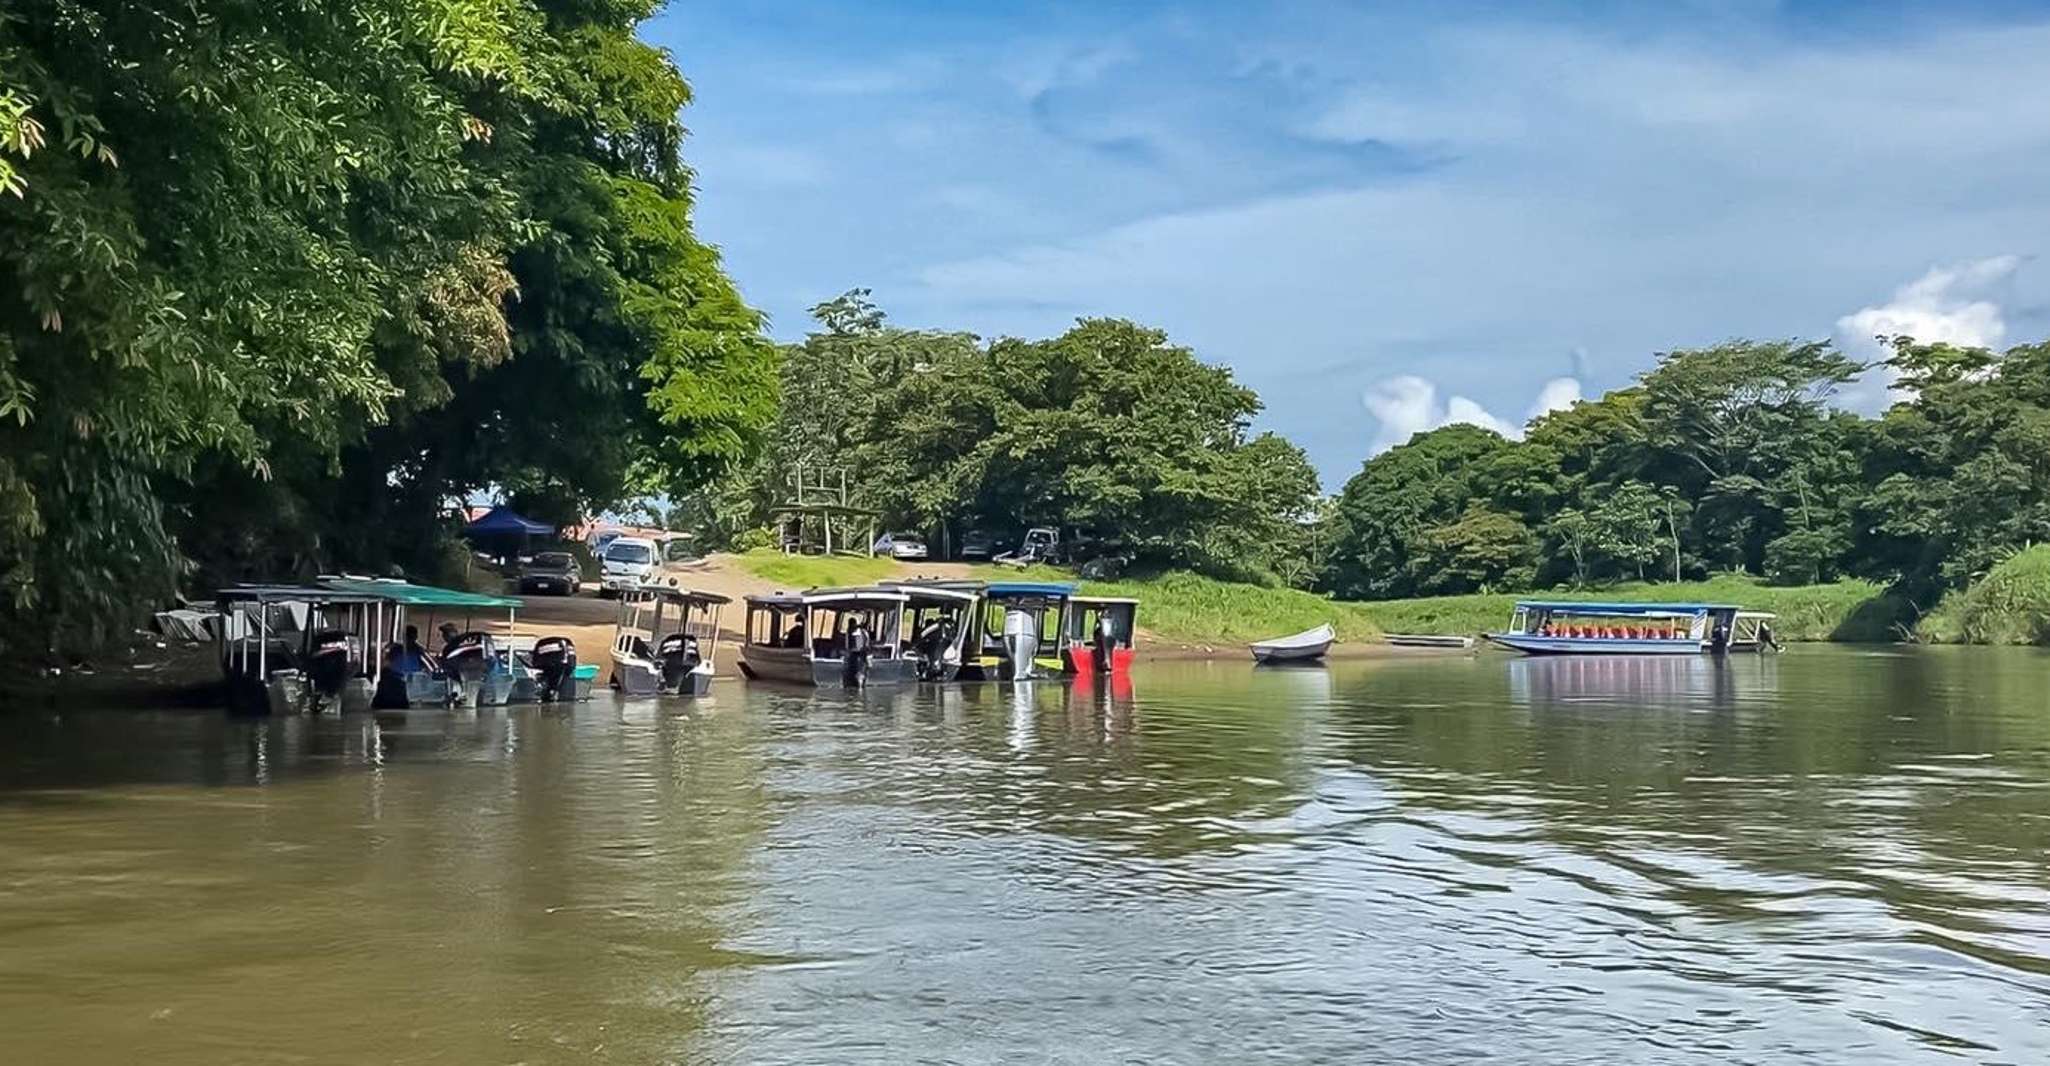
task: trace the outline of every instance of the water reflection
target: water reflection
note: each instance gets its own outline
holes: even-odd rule
[[[1640,656],[1564,656],[1516,657],[1505,660],[1511,698],[1520,704],[1595,703],[1626,707],[1651,705],[1729,708],[1742,698],[1771,700],[1777,691],[1779,655],[1749,655],[1722,657],[1699,655]]]
[[[1805,648],[1781,658],[1525,660],[1488,656],[1256,671],[1236,662],[1151,666],[1131,686],[1039,684],[807,692],[723,684],[709,698],[394,717],[236,722],[179,713],[0,717],[0,1061],[225,1061],[291,1053],[308,1061],[1409,1061],[1413,1062],[2046,1061],[2050,978],[2050,720],[2042,703],[2050,662],[2026,652],[1872,654]]]

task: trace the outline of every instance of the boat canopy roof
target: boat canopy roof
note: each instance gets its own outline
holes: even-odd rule
[[[1078,606],[1102,606],[1125,605],[1136,606],[1139,602],[1137,598],[1085,595],[1073,595],[1070,600]]]
[[[320,586],[308,585],[252,584],[224,587],[216,592],[216,604],[223,607],[236,603],[268,602],[365,603],[379,602],[381,597],[367,594],[340,592]]]
[[[807,591],[802,597],[803,602],[810,605],[862,602],[885,602],[902,604],[910,598],[903,590],[878,586],[856,586],[852,587],[838,587],[816,588]]]
[[[864,602],[903,604],[911,598],[904,591],[892,588],[872,587],[835,587],[814,589],[801,593],[781,592],[746,596],[746,601],[751,605],[781,610],[789,610],[809,606]]]
[[[992,582],[985,586],[985,593],[992,597],[1055,597],[1072,598],[1078,588],[1074,583],[1058,582]]]
[[[971,603],[982,596],[981,587],[967,588],[928,584],[888,583],[889,589],[905,594],[910,602],[927,604],[938,603]]]
[[[627,600],[660,598],[673,603],[722,605],[732,602],[731,597],[716,593],[698,591],[687,588],[672,586],[657,586],[633,590],[625,595]]]
[[[1737,612],[1742,609],[1736,605],[1699,603],[1644,603],[1523,600],[1516,602],[1515,607],[1520,610],[1542,610],[1588,616],[1630,617],[1689,616],[1706,612]]]
[[[321,576],[317,581],[320,586],[334,592],[359,595],[409,606],[440,608],[518,608],[524,605],[521,599],[499,595],[479,593],[415,584],[395,579]]]

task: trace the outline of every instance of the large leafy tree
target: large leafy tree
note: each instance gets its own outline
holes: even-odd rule
[[[857,501],[880,511],[886,523],[948,534],[979,526],[1010,534],[1035,525],[1057,526],[1142,561],[1193,566],[1217,573],[1265,577],[1296,544],[1317,486],[1301,450],[1277,436],[1248,431],[1260,401],[1225,369],[1205,363],[1159,331],[1121,320],[1089,319],[1057,337],[1041,340],[1004,339],[985,346],[969,335],[892,327],[862,289],[814,307],[819,329],[783,354],[783,408],[764,458],[740,494],[752,521],[761,521],[799,464],[847,476]]]
[[[684,84],[666,58],[631,35],[651,5],[633,0],[357,0],[337,4],[240,0],[21,0],[0,13],[0,347],[1,635],[85,643],[168,584],[181,551],[267,563],[252,541],[325,562],[373,558],[426,543],[448,496],[489,481],[572,505],[618,495],[631,471],[657,480],[697,477],[745,452],[773,402],[773,351],[688,224],[688,176],[677,157]]]

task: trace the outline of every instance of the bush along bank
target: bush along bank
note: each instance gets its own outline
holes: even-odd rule
[[[2050,645],[2050,544],[2017,551],[1992,567],[1985,575],[1963,589],[1949,593],[1914,628],[1916,638],[1925,642],[2015,645]]]

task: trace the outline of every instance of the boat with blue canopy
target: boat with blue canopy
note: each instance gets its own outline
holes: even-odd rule
[[[1516,602],[1508,630],[1485,635],[1491,643],[1530,655],[1591,654],[1626,655],[1692,655],[1738,651],[1759,651],[1779,646],[1771,628],[1772,614],[1747,610],[1733,604],[1596,602],[1527,600]]]

